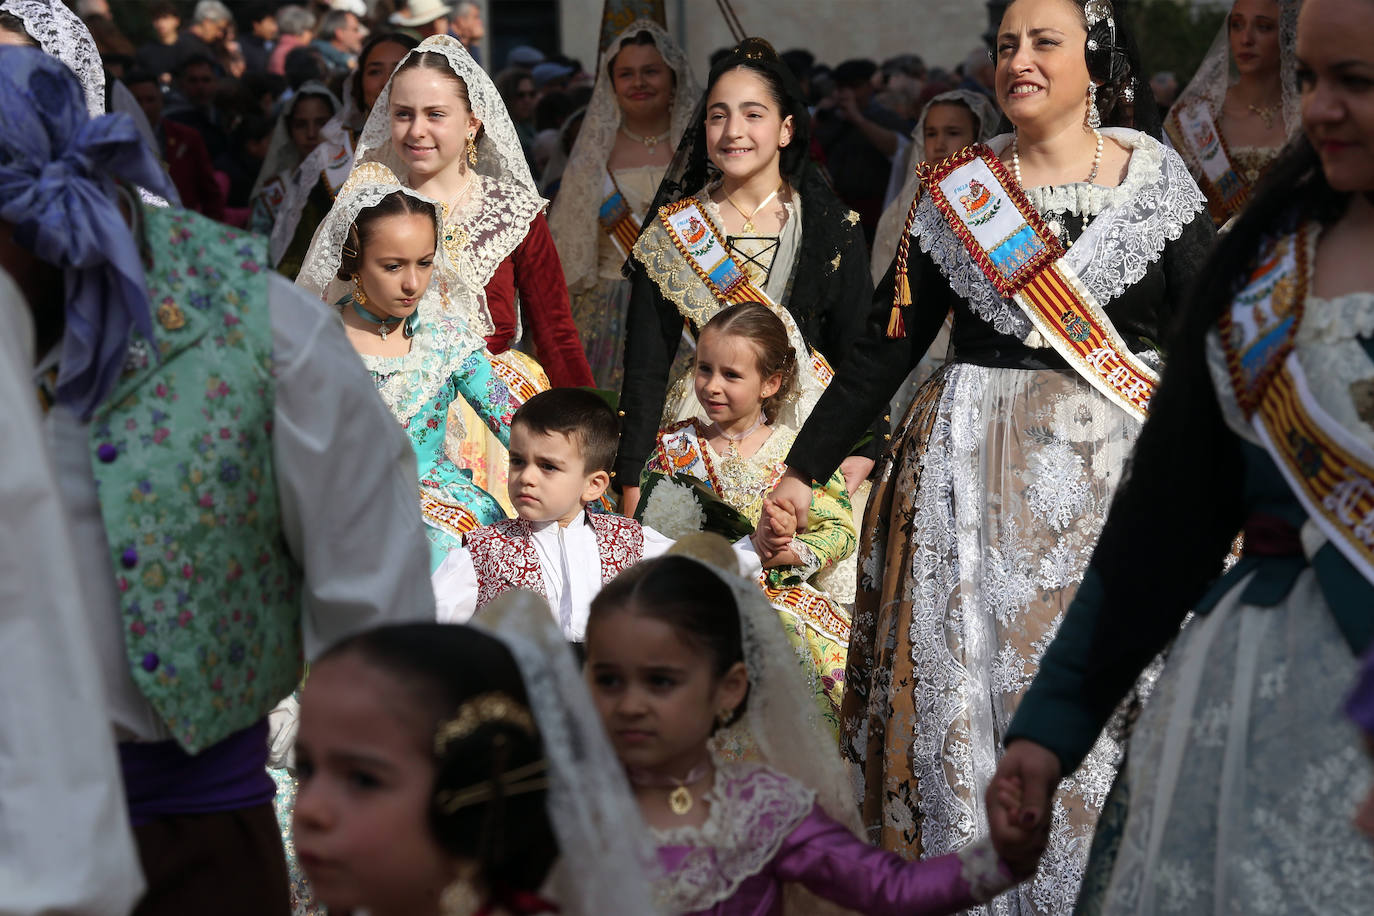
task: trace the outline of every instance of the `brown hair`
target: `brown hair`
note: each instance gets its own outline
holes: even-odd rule
[[[373,226],[380,219],[390,216],[415,214],[425,216],[433,223],[436,218],[433,205],[410,194],[397,190],[385,196],[376,204],[359,212],[349,230],[341,251],[341,258],[337,277],[342,280],[350,279],[361,268],[364,248],[373,235]]]
[[[517,409],[512,419],[512,426],[519,424],[532,432],[543,435],[556,433],[567,436],[580,450],[585,472],[606,471],[611,472],[618,446],[619,422],[615,411],[598,395],[588,390],[575,388],[555,388],[534,395]]]
[[[410,54],[395,70],[392,77],[393,81],[404,72],[417,69],[437,72],[446,75],[455,85],[459,96],[466,107],[471,111],[471,104],[467,84],[452,68],[447,58],[442,53],[431,51],[424,51]]]
[[[709,330],[746,339],[752,343],[758,356],[758,369],[764,380],[776,375],[781,375],[781,383],[777,392],[763,401],[763,411],[769,422],[775,421],[782,404],[794,387],[797,371],[797,355],[788,338],[787,330],[780,318],[765,306],[752,302],[733,305],[718,312],[701,329],[702,336]]]

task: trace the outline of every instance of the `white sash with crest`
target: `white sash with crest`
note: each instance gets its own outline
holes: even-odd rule
[[[1097,299],[1072,268],[1062,246],[989,147],[976,144],[939,163],[922,167],[922,187],[974,264],[1002,298],[1014,301],[1033,326],[1075,370],[1110,400],[1142,420],[1159,376],[1128,348]]]
[[[1249,186],[1232,165],[1224,139],[1205,103],[1198,101],[1184,108],[1176,106],[1167,118],[1166,128],[1174,142],[1188,153],[1202,174],[1198,176],[1207,187],[1214,214],[1225,220],[1237,214],[1249,198]]]
[[[1256,268],[1217,326],[1235,400],[1314,523],[1366,579],[1374,583],[1374,449],[1331,417],[1315,399],[1293,347],[1303,319],[1317,229],[1306,223],[1295,232],[1272,240],[1261,254]]]

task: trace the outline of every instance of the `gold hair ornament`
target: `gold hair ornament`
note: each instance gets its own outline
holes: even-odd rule
[[[548,766],[547,760],[542,758],[534,762],[502,773],[483,782],[464,789],[440,792],[436,797],[436,802],[443,813],[452,814],[462,809],[490,801],[498,795],[497,786],[501,797],[509,797],[548,789],[549,781],[546,774]]]
[[[532,737],[536,735],[534,720],[529,709],[506,694],[497,691],[476,696],[463,703],[455,717],[440,724],[435,734],[434,747],[436,755],[443,756],[449,744],[464,739],[486,724],[499,723],[512,726]]]

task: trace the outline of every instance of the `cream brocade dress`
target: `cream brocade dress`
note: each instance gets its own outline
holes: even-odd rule
[[[597,256],[598,260],[595,284],[572,291],[571,304],[572,314],[597,386],[603,390],[619,392],[623,376],[624,334],[631,284],[622,272],[627,258],[596,223],[598,235]],[[643,216],[651,204],[667,166],[649,165],[615,170],[612,174],[626,202],[636,215]]]

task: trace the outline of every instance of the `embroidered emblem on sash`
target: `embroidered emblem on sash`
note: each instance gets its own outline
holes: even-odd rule
[[[1249,197],[1250,187],[1231,165],[1229,150],[1206,105],[1199,102],[1185,108],[1176,106],[1166,119],[1166,128],[1175,145],[1185,150],[1196,162],[1214,217],[1220,223],[1235,215],[1243,208]]]
[[[1034,326],[1081,375],[1108,398],[1142,420],[1159,377],[1130,350],[1102,308],[1064,260],[1065,250],[995,155],[983,144],[964,149],[940,163],[920,166],[921,185],[969,255],[1001,296],[1015,300]]]
[[[1219,340],[1226,357],[1233,395],[1309,516],[1364,577],[1374,583],[1374,450],[1332,418],[1313,396],[1293,346],[1303,318],[1317,228],[1304,223],[1296,232],[1270,241],[1247,282],[1218,323]]]

